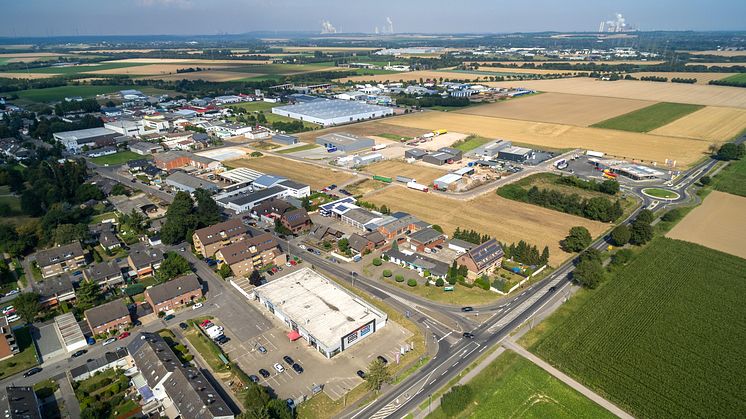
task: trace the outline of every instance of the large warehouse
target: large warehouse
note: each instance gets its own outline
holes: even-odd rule
[[[79,153],[85,147],[94,148],[116,144],[115,138],[122,135],[118,132],[105,128],[91,128],[79,130],[53,133],[54,139],[59,142],[71,153]]]
[[[329,279],[308,268],[304,268],[253,289],[255,296],[264,306],[291,329],[287,337],[293,340],[302,337],[326,357],[330,358],[362,340],[386,325],[387,315],[358,297],[348,292]]]
[[[331,100],[324,99],[295,105],[276,107],[272,109],[271,113],[313,123],[319,124],[326,127],[387,116],[393,114],[392,108],[375,105],[370,105],[362,102],[341,100]]]
[[[375,141],[373,139],[362,137],[347,133],[330,133],[321,136],[316,139],[316,143],[330,149],[336,148],[337,150],[345,152],[351,152],[367,148],[371,148],[375,145]]]

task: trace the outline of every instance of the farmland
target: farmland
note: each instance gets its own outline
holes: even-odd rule
[[[742,159],[737,161],[733,161],[715,177],[715,188],[716,190],[733,194],[746,197],[746,159]]]
[[[419,182],[427,185],[432,184],[433,180],[446,174],[446,171],[432,166],[427,166],[407,163],[401,160],[386,160],[369,165],[364,168],[365,172],[376,175],[394,178],[397,176],[401,176],[413,178]]]
[[[315,142],[316,137],[335,132],[343,132],[363,136],[375,136],[384,133],[393,136],[409,137],[409,138],[422,135],[432,130],[434,128],[424,129],[414,128],[393,124],[396,119],[388,118],[381,120],[375,120],[348,125],[322,129],[311,133],[299,133],[297,135],[301,141],[310,142]]]
[[[653,105],[616,117],[592,125],[592,127],[637,132],[648,132],[677,120],[682,117],[703,108],[701,106],[675,103],[658,103]]]
[[[422,112],[415,114],[386,119],[388,124],[395,124],[427,131],[439,128],[443,128],[453,132],[468,132],[488,138],[506,138],[514,142],[555,149],[567,149],[577,148],[599,150],[611,155],[623,158],[662,162],[667,158],[677,160],[680,165],[686,166],[698,160],[707,150],[708,144],[702,141],[637,133],[555,124],[471,115],[449,112]]]
[[[443,227],[446,234],[451,234],[457,227],[473,229],[496,238],[501,241],[510,243],[525,240],[539,247],[550,246],[550,263],[555,266],[567,257],[559,248],[559,241],[565,237],[571,226],[586,226],[594,237],[608,228],[605,224],[565,214],[528,204],[508,200],[492,194],[486,194],[472,200],[456,200],[433,194],[427,194],[398,186],[384,189],[366,196],[365,200],[379,205],[384,204],[395,211],[404,211]]]
[[[742,83],[746,83],[746,73],[740,73],[728,77],[724,79],[726,81]],[[742,64],[746,64],[746,63],[742,63]]]
[[[137,67],[141,64],[131,63],[115,63],[90,64],[83,64],[79,65],[33,68],[28,70],[28,72],[33,73],[60,75],[68,75],[108,70],[123,69],[127,67]],[[120,74],[115,72],[112,74]]]
[[[652,134],[678,137],[699,139],[711,142],[716,142],[727,141],[733,138],[746,129],[746,109],[715,107],[705,107],[668,124],[658,128],[650,132]]]
[[[510,351],[506,351],[469,382],[469,386],[474,390],[474,399],[478,403],[472,403],[455,418],[613,418],[612,414],[567,386],[531,362]],[[435,419],[448,418],[441,408],[437,408],[428,418]]]
[[[636,78],[655,76],[658,77],[664,77],[669,79],[669,83],[672,78],[692,79],[693,78],[697,80],[696,84],[706,85],[713,80],[720,80],[738,73],[690,72],[637,72],[630,75]]]
[[[246,167],[266,173],[286,177],[290,179],[310,185],[312,189],[320,189],[334,183],[341,184],[353,178],[352,176],[344,172],[334,171],[331,169],[280,157],[266,156],[258,158],[233,160],[226,162],[229,166],[234,168],[241,167]]]
[[[582,95],[612,97],[662,102],[685,103],[714,106],[720,106],[746,108],[746,96],[740,88],[721,86],[672,83],[655,83],[629,80],[609,81],[600,81],[589,78],[562,78],[564,79],[541,80],[526,80],[518,82],[490,82],[485,84],[492,86],[507,87],[523,87],[539,91]]]
[[[586,126],[636,110],[653,104],[653,102],[628,99],[575,95],[556,93],[546,93],[538,95],[529,96],[516,100],[511,100],[476,106],[455,112],[466,114],[564,124],[582,126]]]
[[[693,210],[668,233],[667,237],[688,241],[740,257],[746,258],[746,197],[737,196],[721,192],[715,191],[708,195],[702,204]]]
[[[405,81],[434,80],[446,79],[455,80],[473,80],[486,78],[484,74],[472,74],[465,72],[450,71],[430,70],[423,70],[421,71],[401,72],[389,74],[368,76],[356,76],[341,78],[337,80],[341,83],[352,82],[352,83],[367,82],[375,82],[379,83],[388,82],[397,82],[401,80]]]
[[[665,238],[656,238],[625,268],[618,271],[577,308],[574,314],[541,336],[530,349],[633,415],[639,417],[745,417],[746,401],[741,393],[746,386],[746,377],[742,372],[746,367],[744,352],[746,307],[741,301],[746,288],[746,260],[697,245]]]
[[[47,102],[60,101],[69,96],[80,96],[84,98],[94,97],[99,94],[108,94],[117,92],[125,88],[121,86],[109,85],[70,85],[50,88],[26,90],[15,92],[22,101],[31,102]],[[139,87],[139,90],[146,94],[163,94],[174,93],[171,91],[148,87]]]

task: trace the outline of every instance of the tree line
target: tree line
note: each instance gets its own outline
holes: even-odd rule
[[[600,192],[610,195],[616,195],[619,191],[620,187],[618,182],[615,180],[607,179],[600,183],[594,180],[584,180],[576,176],[563,176],[556,179],[555,183],[579,188],[582,189]]]
[[[612,202],[610,199],[602,197],[596,197],[585,199],[576,194],[566,194],[558,191],[545,189],[540,189],[534,186],[527,190],[516,184],[509,184],[498,189],[497,194],[505,198],[528,203],[544,207],[598,221],[609,222],[616,220],[624,214],[619,200]]]

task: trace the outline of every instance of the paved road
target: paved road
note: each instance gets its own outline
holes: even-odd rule
[[[502,345],[507,348],[517,353],[546,371],[553,376],[580,393],[609,411],[620,418],[627,419],[633,419],[633,417],[612,403],[555,368],[546,362],[542,360],[508,338]]]
[[[60,391],[62,395],[64,402],[64,410],[66,411],[70,418],[79,418],[81,413],[80,406],[70,382],[66,375],[61,375],[63,376],[58,376],[56,380],[60,387]]]
[[[174,198],[173,194],[169,194],[157,188],[147,185],[146,185],[139,181],[132,183],[132,177],[123,175],[118,173],[117,170],[122,165],[114,166],[99,166],[88,161],[88,167],[90,168],[96,173],[106,178],[117,181],[128,187],[136,189],[157,197],[167,203],[171,203]]]

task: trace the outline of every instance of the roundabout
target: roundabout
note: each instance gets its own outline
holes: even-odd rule
[[[649,197],[658,199],[663,200],[676,200],[680,198],[680,194],[674,191],[668,189],[658,188],[645,188],[640,191],[644,194]]]

